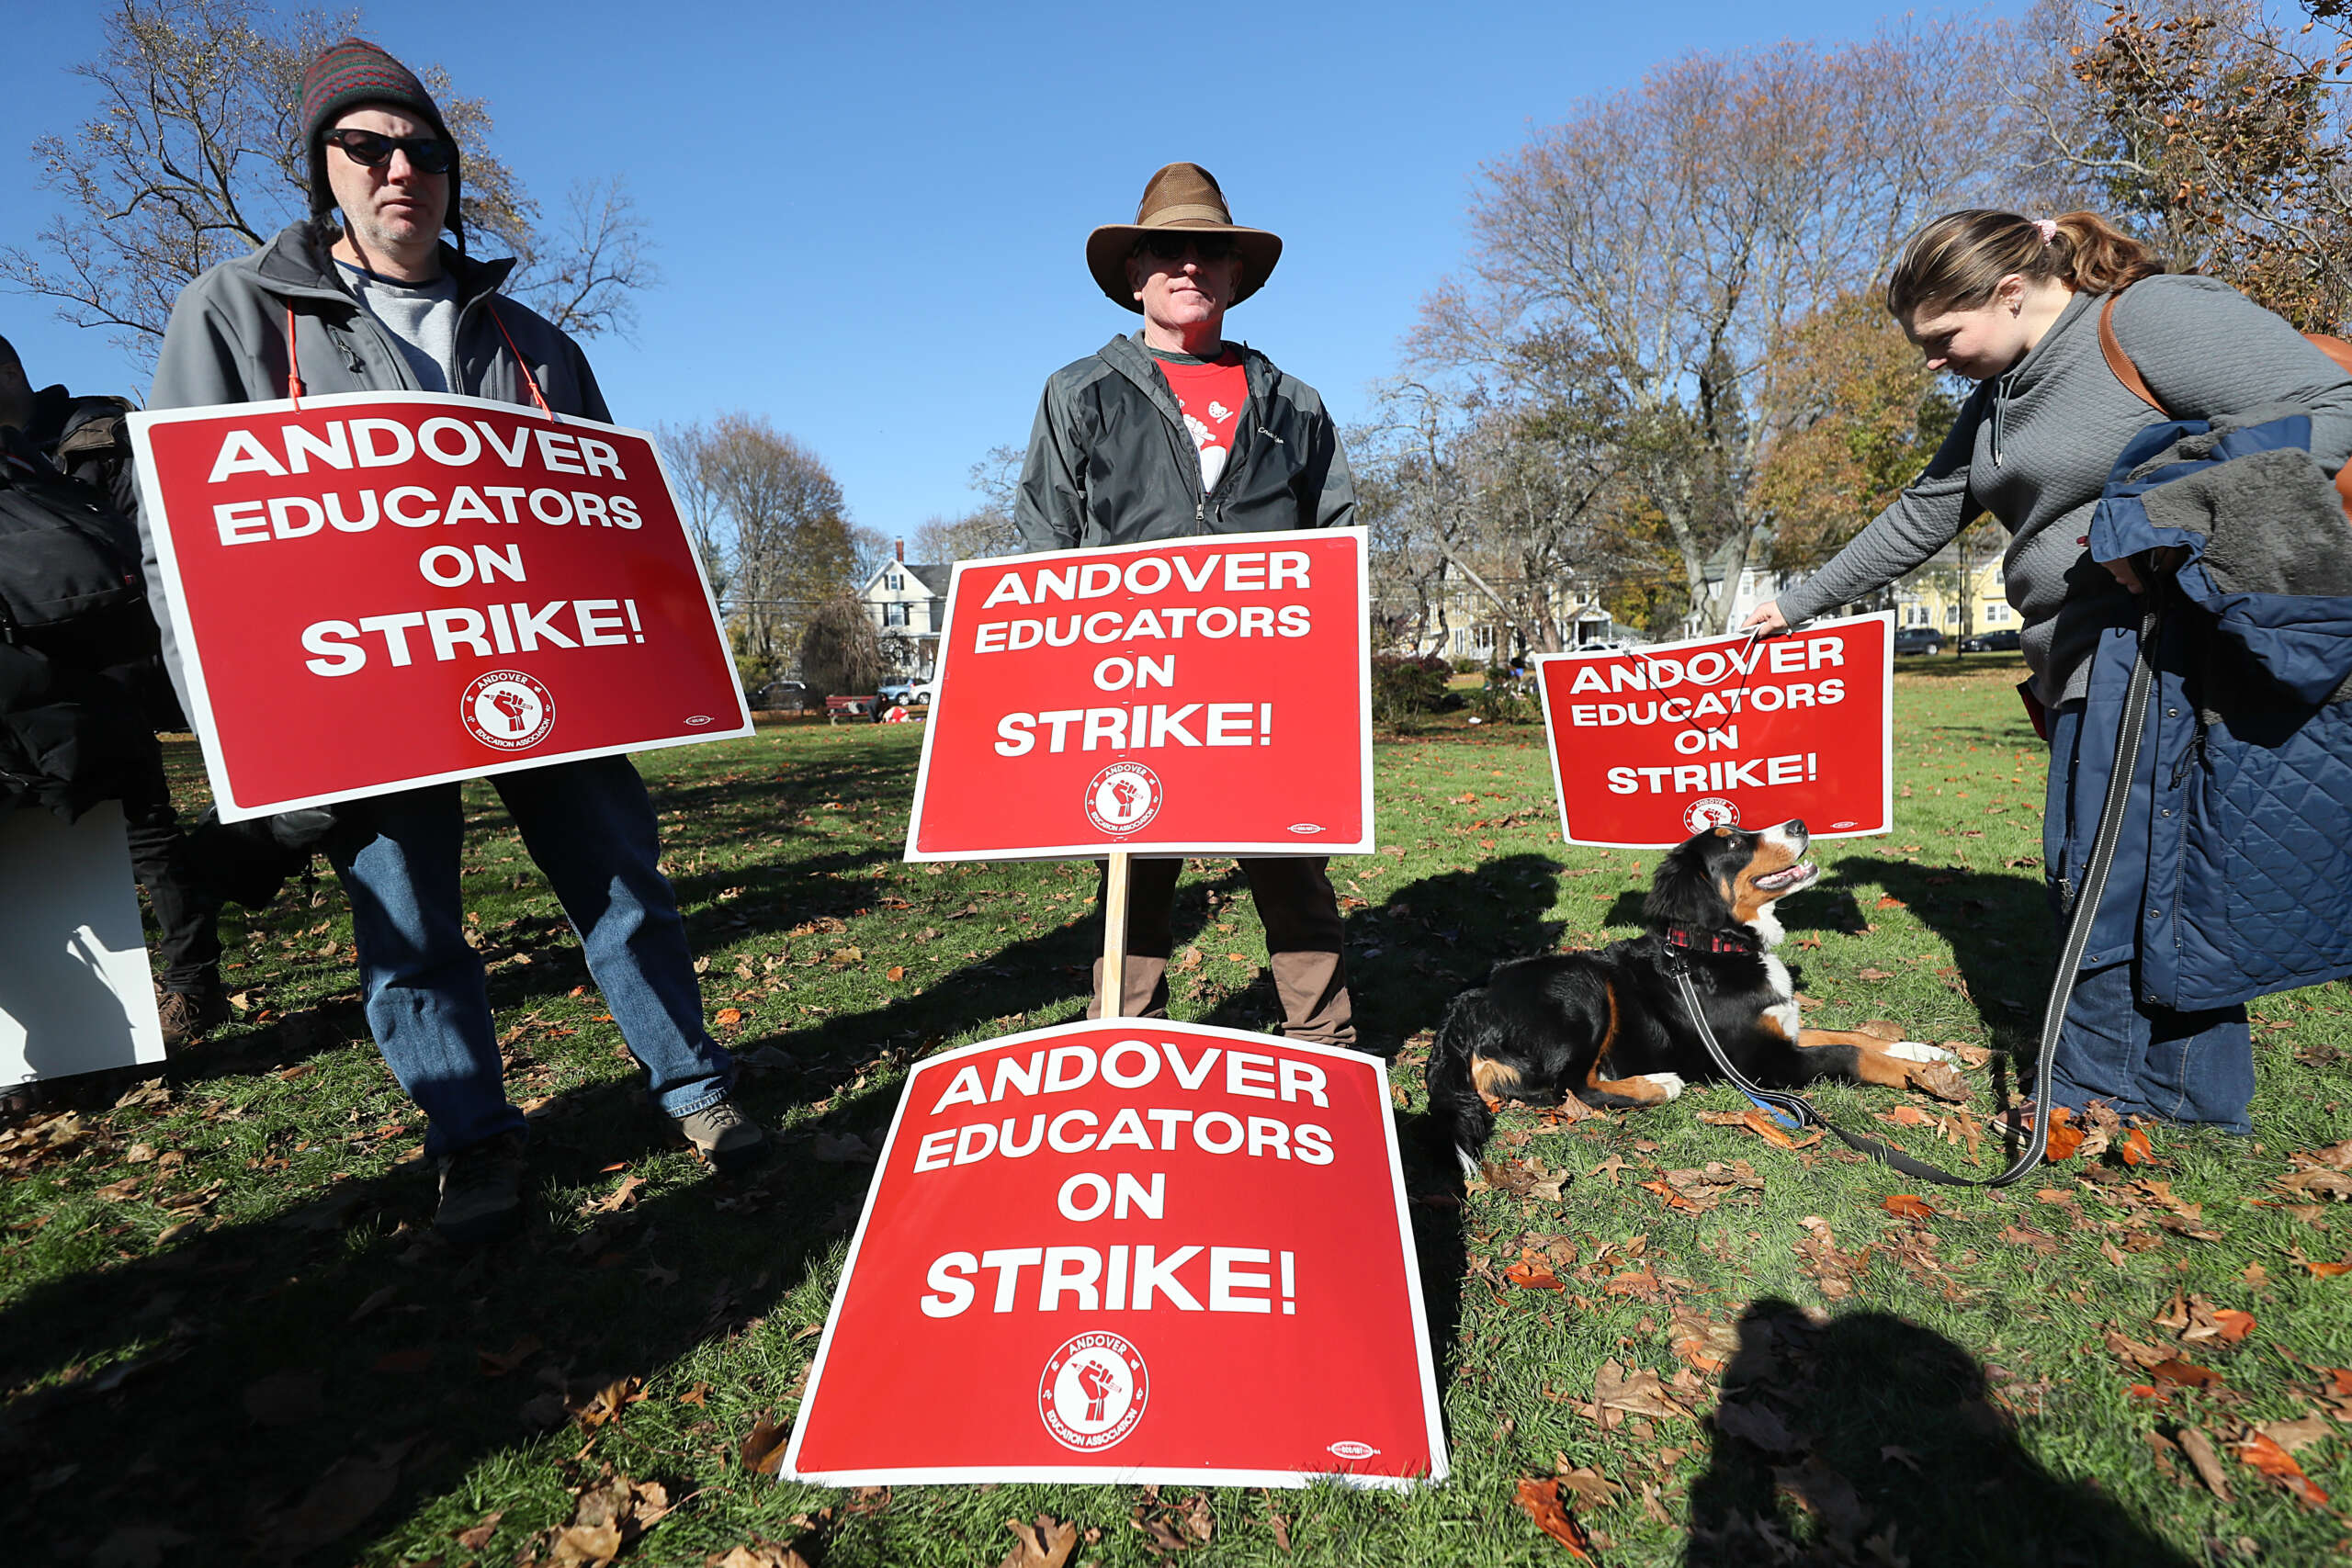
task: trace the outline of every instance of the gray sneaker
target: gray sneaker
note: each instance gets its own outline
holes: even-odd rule
[[[769,1140],[765,1131],[743,1113],[731,1097],[725,1097],[693,1112],[671,1118],[703,1159],[723,1174],[734,1174],[758,1165],[769,1153]]]
[[[525,1222],[524,1193],[526,1169],[524,1133],[515,1132],[499,1135],[442,1157],[439,1163],[439,1205],[434,1221],[435,1229],[451,1243],[469,1247],[503,1240],[521,1232]]]

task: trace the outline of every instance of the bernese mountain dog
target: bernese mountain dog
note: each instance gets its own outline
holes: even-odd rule
[[[1472,1178],[1494,1125],[1493,1100],[1558,1104],[1569,1094],[1600,1107],[1655,1106],[1677,1098],[1687,1083],[1719,1077],[1664,961],[1672,953],[1686,964],[1713,1033],[1739,1072],[1763,1087],[1792,1089],[1827,1077],[1902,1087],[1910,1065],[1950,1061],[1939,1047],[1851,1032],[1802,1029],[1789,971],[1772,951],[1784,934],[1772,905],[1816,881],[1819,867],[1804,859],[1810,838],[1801,820],[1758,830],[1720,826],[1701,832],[1662,857],[1643,910],[1647,933],[1599,949],[1507,960],[1449,1004],[1426,1070],[1431,1110]]]

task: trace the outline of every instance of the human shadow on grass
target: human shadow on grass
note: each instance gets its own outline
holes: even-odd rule
[[[1883,1313],[1850,1313],[1821,1325],[1788,1302],[1765,1297],[1751,1303],[1738,1325],[1739,1348],[1724,1371],[1709,1468],[1691,1487],[1686,1568],[1774,1568],[1792,1563],[1904,1562],[1928,1568],[2188,1568],[2191,1565],[2095,1483],[2052,1474],[2019,1441],[2007,1414],[1989,1396],[1986,1369],[1961,1346],[1922,1326]]]
[[[65,1560],[87,1561],[110,1540],[115,1558],[167,1530],[173,1564],[346,1559],[433,1498],[458,1494],[476,1469],[593,1404],[597,1390],[639,1378],[669,1400],[659,1375],[700,1345],[733,1337],[797,1288],[853,1224],[870,1165],[816,1163],[804,1139],[745,1181],[696,1179],[650,1200],[611,1202],[627,1167],[674,1144],[633,1084],[605,1083],[563,1096],[533,1121],[534,1215],[524,1237],[468,1256],[429,1234],[434,1187],[422,1167],[296,1194],[271,1216],[212,1229],[152,1254],[31,1286],[0,1313],[0,1385],[15,1391],[0,1409],[0,1452],[21,1483],[0,1506],[0,1528]],[[708,1425],[688,1439],[714,1454],[741,1439],[755,1415],[781,1413],[792,1372],[768,1351],[755,1369],[708,1396]],[[751,1111],[768,1119],[821,1090],[839,1126],[881,1125],[889,1096],[804,1079],[791,1086],[753,1075],[741,1091]],[[551,1212],[556,1190],[584,1188],[593,1195],[577,1217]],[[521,1540],[513,1529],[492,1550],[503,1562]],[[568,1451],[589,1435],[577,1429],[558,1439]]]
[[[1948,944],[1965,994],[2002,1043],[2024,1048],[2039,1018],[2059,936],[2037,868],[1996,873],[1955,864],[1923,864],[1888,857],[1846,859],[1831,881],[1867,907],[1883,895],[1895,898]]]

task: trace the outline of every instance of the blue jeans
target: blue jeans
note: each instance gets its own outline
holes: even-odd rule
[[[332,857],[350,900],[367,1016],[386,1062],[429,1122],[425,1151],[435,1157],[524,1127],[522,1113],[507,1101],[481,961],[465,938],[459,874],[463,816],[458,784],[447,784],[365,799],[336,808],[346,829]],[[504,774],[493,781],[533,859],[547,875],[581,940],[589,968],[627,1043],[649,1074],[650,1094],[664,1112],[679,1117],[718,1101],[732,1088],[734,1062],[703,1026],[700,994],[674,894],[660,871],[656,815],[639,777],[626,757],[614,756]]]
[[[2119,1112],[2179,1122],[2211,1124],[2242,1135],[2252,1132],[2246,1111],[2256,1084],[2250,1031],[2244,1006],[2201,1012],[2182,1012],[2141,1000],[2136,994],[2129,962],[2082,974],[2071,1001],[2053,1065],[2052,1100],[2080,1111],[2090,1100],[2102,1100]]]
[[[2240,1134],[2252,1132],[2246,1112],[2256,1081],[2250,1032],[2245,1007],[2181,1012],[2141,998],[2134,979],[2140,895],[2125,888],[2134,875],[2145,881],[2145,863],[2120,852],[2059,1040],[2052,1067],[2052,1100],[2078,1110],[2092,1100],[2102,1100],[2119,1112],[2180,1122],[2211,1124]],[[2046,875],[2079,878],[2098,821],[2114,740],[2110,720],[2087,742],[2084,706],[2071,703],[2050,715],[2052,761],[2044,839]],[[2143,789],[2132,794],[2122,845],[2145,844],[2149,807]],[[2062,941],[2067,919],[2060,914],[2058,927]],[[2061,902],[2052,886],[2053,911]]]

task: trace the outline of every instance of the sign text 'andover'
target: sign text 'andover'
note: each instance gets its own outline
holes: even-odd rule
[[[1891,615],[1878,614],[1811,623],[1795,632],[1765,640],[1731,636],[1648,646],[1623,652],[1542,656],[1537,660],[1566,842],[1614,846],[1668,846],[1724,824],[1755,827],[1802,818],[1814,838],[1856,837],[1892,829]]]
[[[133,415],[139,469],[213,790],[224,820],[562,761],[750,733],[750,721],[711,597],[650,440],[639,433],[491,400],[421,394],[346,394]]]
[[[1025,1033],[922,1060],[910,1074],[839,1285],[787,1458],[786,1473],[831,1485],[1070,1479],[1295,1486],[1327,1475],[1383,1486],[1444,1477],[1447,1464],[1383,1062],[1351,1051],[1168,1021],[1115,1018]]]
[[[1361,529],[1227,536],[963,562],[955,570],[907,852],[908,860],[1046,858],[1127,850],[1140,853],[1330,854],[1373,849],[1364,548]]]

